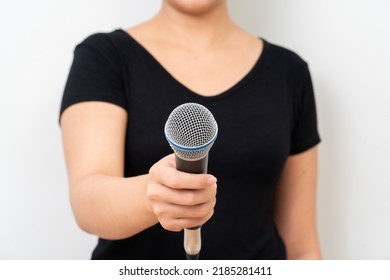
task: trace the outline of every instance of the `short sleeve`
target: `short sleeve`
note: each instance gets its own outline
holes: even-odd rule
[[[291,144],[290,153],[291,155],[300,153],[316,145],[321,141],[318,130],[317,123],[317,117],[315,99],[312,81],[310,73],[308,67],[306,66],[305,77],[302,86],[300,86],[299,92],[297,92],[294,109],[294,122],[292,131],[291,136]]]
[[[60,116],[64,110],[73,104],[85,101],[102,101],[115,104],[127,110],[127,102],[124,88],[123,75],[121,72],[121,62],[120,57],[113,43],[107,34],[102,33],[92,35],[75,47],[73,60],[65,87],[61,104]]]

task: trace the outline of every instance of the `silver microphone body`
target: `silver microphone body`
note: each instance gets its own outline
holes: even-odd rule
[[[196,174],[203,174],[207,173],[208,163],[208,153],[217,137],[218,131],[218,127],[213,115],[206,107],[196,103],[185,103],[174,109],[170,115],[165,125],[165,135],[167,140],[175,153],[176,163],[176,169],[184,172]],[[192,228],[184,229],[184,248],[188,259],[198,259],[201,248],[201,225]]]

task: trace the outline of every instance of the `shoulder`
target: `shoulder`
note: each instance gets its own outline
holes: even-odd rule
[[[118,29],[110,32],[106,32],[94,33],[88,36],[79,43],[78,46],[83,45],[96,48],[106,47],[106,48],[110,47],[114,47],[124,40],[125,31],[121,30],[122,29]]]
[[[115,64],[119,63],[123,60],[123,56],[126,49],[126,43],[129,43],[126,41],[125,32],[122,30],[118,29],[111,32],[102,33],[95,33],[88,36],[79,43],[76,46],[74,51],[76,55],[84,57],[89,57],[94,58],[100,60],[109,61]]]
[[[267,54],[267,61],[271,67],[278,71],[285,72],[290,75],[293,74],[293,76],[300,75],[306,75],[308,71],[308,64],[302,57],[292,50],[282,46],[271,43],[263,39],[265,47]]]

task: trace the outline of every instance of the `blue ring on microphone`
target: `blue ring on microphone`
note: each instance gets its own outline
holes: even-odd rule
[[[177,148],[181,150],[188,151],[196,151],[201,150],[211,145],[215,142],[216,139],[218,134],[218,129],[216,133],[214,136],[210,141],[203,145],[196,147],[187,147],[179,145],[170,140],[168,136],[164,133],[166,138],[170,145],[175,146],[173,147]]]

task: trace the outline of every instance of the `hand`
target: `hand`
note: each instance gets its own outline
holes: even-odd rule
[[[165,157],[152,166],[149,172],[149,182],[147,188],[146,195],[149,202],[150,209],[157,217],[162,227],[171,231],[179,231],[185,228],[189,228],[202,225],[212,217],[216,200],[217,181],[214,176],[207,174],[193,174],[177,171],[176,167],[174,154]]]

